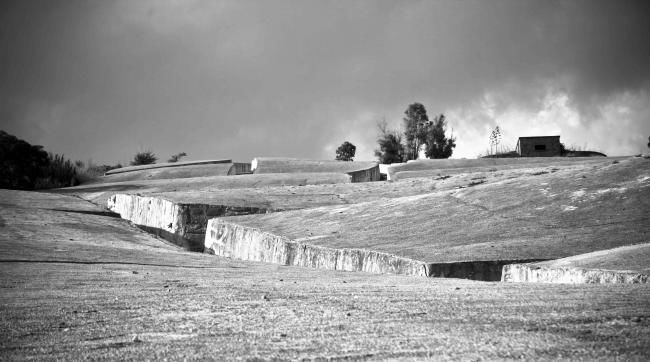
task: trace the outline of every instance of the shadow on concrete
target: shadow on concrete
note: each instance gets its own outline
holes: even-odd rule
[[[121,218],[120,214],[108,211],[91,211],[83,210],[61,209],[45,209],[47,210],[65,212],[75,213],[82,214],[93,215],[109,217],[114,218]]]
[[[136,224],[136,226],[142,230],[155,235],[181,247],[187,251],[200,252],[200,253],[204,252],[204,238],[196,238],[194,239],[186,238],[178,234],[173,233],[163,229],[148,226],[140,225]]]
[[[143,185],[133,184],[123,184],[119,185],[111,184],[97,184],[97,186],[87,186],[83,185],[71,188],[64,188],[53,190],[48,190],[49,192],[56,193],[64,194],[73,193],[77,193],[84,192],[82,193],[105,192],[113,192],[117,193],[123,191],[128,191],[141,189],[147,187]]]
[[[427,277],[455,278],[466,279],[481,281],[501,281],[503,266],[509,264],[513,264],[537,262],[548,260],[549,259],[529,259],[523,260],[503,260],[481,261],[454,262],[444,263],[427,264]]]

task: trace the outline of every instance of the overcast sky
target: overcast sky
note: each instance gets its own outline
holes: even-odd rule
[[[400,128],[404,111],[411,102],[423,103],[431,117],[444,112],[458,144],[453,157],[475,157],[488,149],[490,132],[497,124],[502,128],[504,145],[514,149],[518,136],[559,135],[566,145],[600,151],[610,155],[629,155],[647,151],[650,118],[650,1],[520,1],[304,1],[79,0],[0,1],[0,129],[75,160],[112,164],[129,162],[137,151],[152,150],[163,160],[183,150],[192,159],[230,158],[246,162],[256,156],[280,156],[333,159],[337,147],[346,140],[357,145],[357,160],[372,160],[377,138],[376,122],[385,118],[391,128]]]

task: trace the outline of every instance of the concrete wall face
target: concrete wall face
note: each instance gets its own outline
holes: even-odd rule
[[[621,271],[615,271],[591,269],[569,268],[564,267],[560,268],[549,268],[537,266],[533,264],[512,264],[503,266],[502,282],[531,282],[554,283],[569,283],[574,284],[578,283],[601,284],[627,284],[650,283],[650,276],[640,273]]]
[[[252,173],[251,168],[251,163],[244,163],[236,162],[235,164],[234,162],[228,173],[228,175],[235,175],[250,174]]]
[[[523,157],[552,157],[561,155],[561,150],[559,136],[555,137],[540,137],[520,138],[518,144],[519,155]]]
[[[378,181],[381,179],[381,175],[379,165],[376,166],[368,169],[365,169],[346,173],[351,176],[351,182],[355,183],[358,182],[367,182]]]
[[[414,260],[385,253],[359,249],[337,249],[306,244],[255,229],[231,223],[218,219],[211,219],[208,223],[205,239],[205,251],[215,255],[239,259],[266,262],[279,264],[332,270],[355,271],[361,271],[375,273],[386,273],[427,276],[427,269],[426,264]]]
[[[108,201],[108,208],[112,211],[118,213],[124,219],[131,221],[139,227],[163,238],[188,250],[195,251],[203,251],[203,247],[208,220],[215,217],[232,216],[272,212],[279,210],[253,207],[242,207],[222,205],[192,204],[182,204],[155,197],[151,197],[123,194],[117,194],[110,197]]]

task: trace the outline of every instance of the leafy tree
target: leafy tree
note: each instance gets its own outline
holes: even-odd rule
[[[377,124],[380,134],[378,141],[379,149],[375,150],[375,156],[378,157],[380,163],[384,164],[399,163],[405,161],[405,151],[402,142],[402,135],[396,131],[387,129],[386,121],[385,120]]]
[[[27,142],[0,130],[0,188],[28,190],[72,186],[78,182],[77,175],[77,166],[62,155],[56,155],[45,151],[42,146],[32,145]]]
[[[169,160],[168,158],[168,162],[173,163],[177,162],[183,157],[187,156],[188,155],[184,152],[181,152],[171,156]]]
[[[420,147],[420,145],[426,140],[426,129],[429,122],[425,107],[419,103],[410,104],[405,112],[406,117],[403,118],[404,128],[406,160],[412,160],[417,159]]]
[[[351,143],[347,141],[345,141],[336,151],[336,160],[343,161],[352,161],[355,156],[356,148],[356,146]]]
[[[452,155],[453,150],[456,146],[453,134],[448,139],[445,134],[447,121],[444,115],[440,114],[433,122],[426,125],[425,130],[425,141],[426,145],[425,154],[427,158],[442,159],[448,158]]]
[[[36,181],[43,175],[43,169],[49,165],[49,156],[42,146],[29,144],[29,143],[3,131],[0,131],[0,188],[29,190],[34,189]]]
[[[130,163],[131,166],[153,164],[157,161],[157,157],[155,155],[152,151],[146,150],[148,151],[140,152],[136,153],[133,160]]]
[[[649,143],[647,145],[649,149],[650,147],[650,136],[648,139]]]

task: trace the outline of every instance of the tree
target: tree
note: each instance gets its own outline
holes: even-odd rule
[[[136,153],[133,160],[130,163],[131,166],[153,164],[157,161],[157,157],[155,155],[152,151],[146,150],[148,151],[140,152]]]
[[[449,139],[445,135],[447,122],[444,115],[440,114],[432,123],[428,123],[425,127],[425,141],[426,145],[425,154],[427,158],[442,159],[448,158],[452,155],[453,150],[456,146],[455,141],[456,140],[453,136],[453,131]]]
[[[168,160],[168,162],[173,163],[177,162],[183,157],[187,156],[188,155],[184,152],[180,152],[180,153],[173,155]]]
[[[491,132],[490,139],[490,152],[492,152],[492,148],[494,145],[494,151],[493,155],[498,153],[498,144],[500,143],[501,139],[501,132],[499,126],[497,125],[495,129]]]
[[[384,164],[399,163],[405,161],[404,148],[402,141],[402,135],[398,132],[394,130],[388,130],[387,127],[386,120],[376,123],[380,133],[380,135],[378,139],[379,149],[375,150],[375,154],[378,158],[380,163]]]
[[[347,141],[345,141],[336,151],[336,160],[343,161],[352,161],[355,156],[356,148],[356,146],[351,143]]]
[[[420,147],[424,142],[426,138],[426,129],[429,122],[425,107],[419,103],[410,104],[405,112],[406,117],[403,118],[404,126],[406,160],[412,160],[417,159]]]
[[[25,141],[3,131],[0,131],[0,188],[13,189],[22,189],[27,190],[34,189],[36,181],[43,176],[45,167],[49,165],[50,161],[48,153],[40,145],[32,145]]]
[[[0,130],[0,188],[28,190],[72,186],[77,183],[77,166],[62,155],[56,155],[45,151],[42,146],[32,145],[27,142]]]

